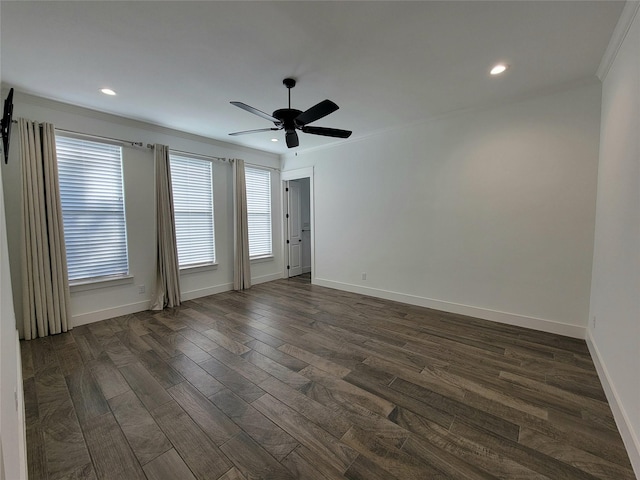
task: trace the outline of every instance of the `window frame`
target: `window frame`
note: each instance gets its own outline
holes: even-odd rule
[[[249,257],[251,262],[257,262],[267,260],[274,258],[273,241],[273,235],[274,231],[273,226],[273,197],[272,178],[270,169],[260,167],[251,165],[252,166],[245,165],[245,181],[247,197],[247,218],[249,234],[249,249],[250,253]],[[268,202],[265,203],[268,207],[268,212],[251,212],[249,187],[250,183],[247,179],[247,173],[260,172],[263,176],[265,173],[267,178],[268,198]],[[269,235],[269,252],[261,252],[257,254],[251,255],[251,228],[250,215],[263,214],[268,214],[268,221],[264,225],[268,225]]]
[[[109,283],[114,285],[133,282],[133,277],[130,273],[130,269],[126,204],[123,151],[122,144],[89,136],[66,133],[55,133],[58,181],[62,215],[69,285],[74,292],[96,288],[95,284]],[[126,268],[119,271],[97,275],[78,276],[72,277],[72,272],[76,267],[68,268],[75,263],[70,260],[69,253],[74,251],[73,240],[82,239],[81,233],[72,234],[70,231],[75,210],[75,221],[88,212],[85,204],[83,208],[70,209],[64,205],[79,200],[73,198],[73,194],[67,196],[67,192],[72,192],[71,185],[74,180],[81,181],[83,186],[94,187],[97,191],[104,192],[104,183],[97,182],[87,183],[88,172],[92,169],[91,162],[96,163],[97,156],[107,155],[107,150],[117,149],[118,163],[117,168],[110,174],[119,176],[119,189],[108,192],[112,194],[118,193],[119,201],[115,210],[119,213],[118,217],[121,227],[119,231],[121,245],[119,249],[114,248],[114,257],[111,264],[124,263]],[[105,202],[103,206],[113,206],[114,202]],[[107,171],[94,166],[93,171]],[[100,201],[94,195],[93,199],[96,203]],[[104,180],[106,176],[101,174],[100,179]],[[115,156],[107,159],[115,161]],[[93,267],[97,272],[101,267]],[[98,221],[91,225],[102,224]],[[93,230],[87,226],[84,230]],[[91,144],[95,145],[92,152]],[[91,271],[89,267],[84,270]],[[74,154],[77,158],[73,159]]]
[[[172,195],[174,210],[174,218],[176,233],[176,243],[178,254],[179,269],[181,273],[192,273],[218,267],[217,259],[215,225],[215,200],[213,163],[211,160],[202,158],[198,156],[182,153],[176,153],[169,151],[170,167],[170,172],[172,187]],[[181,265],[180,260],[179,235],[178,231],[179,227],[179,219],[177,218],[178,208],[176,204],[175,180],[177,180],[175,166],[178,162],[185,164],[190,162],[196,164],[200,163],[208,165],[210,182],[209,183],[211,227],[210,233],[211,235],[211,257],[202,261]],[[190,189],[188,197],[192,198],[193,191]]]

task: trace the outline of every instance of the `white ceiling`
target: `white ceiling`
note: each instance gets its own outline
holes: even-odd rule
[[[229,132],[273,126],[267,121],[229,104],[237,99],[267,113],[287,105],[287,92],[281,79],[290,76],[299,80],[292,92],[292,107],[304,110],[327,97],[337,103],[341,109],[313,125],[354,130],[352,139],[453,111],[513,100],[593,77],[625,2],[605,1],[535,1],[454,1],[440,2],[418,1],[296,1],[223,2],[151,1],[124,2],[112,1],[60,2],[2,1],[0,13],[2,79],[5,84],[29,93],[275,153],[285,153],[284,132],[229,137]],[[345,141],[300,133],[300,149]],[[501,77],[489,77],[488,69],[499,60],[512,65]],[[103,96],[98,89],[107,86],[118,92],[116,97]],[[270,141],[274,135],[281,139],[277,144]]]

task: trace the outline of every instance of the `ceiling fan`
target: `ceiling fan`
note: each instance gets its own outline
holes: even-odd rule
[[[289,107],[277,110],[270,115],[255,108],[238,101],[229,102],[242,109],[271,121],[275,124],[275,127],[236,132],[228,134],[234,136],[269,131],[285,130],[286,143],[288,148],[296,147],[300,144],[296,130],[311,134],[318,135],[341,138],[348,138],[352,133],[352,131],[323,127],[309,126],[308,124],[327,116],[340,108],[333,102],[327,99],[317,104],[303,112],[299,110],[291,108],[291,89],[296,85],[296,81],[291,78],[284,78],[283,83],[289,91]]]

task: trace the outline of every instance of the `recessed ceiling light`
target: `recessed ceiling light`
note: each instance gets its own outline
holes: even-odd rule
[[[509,67],[508,65],[504,64],[497,64],[490,70],[490,74],[493,75],[498,75],[506,71]]]
[[[101,92],[106,95],[115,96],[116,94],[117,93],[113,90],[108,88],[104,88],[100,90],[102,91]]]
[[[271,141],[274,142],[278,142],[278,139],[276,138],[272,138]]]

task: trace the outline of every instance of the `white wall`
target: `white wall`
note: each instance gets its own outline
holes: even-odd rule
[[[463,113],[357,140],[338,142],[332,147],[283,156],[283,171],[313,166],[315,198],[315,283],[583,338],[588,318],[599,140],[600,86],[595,81],[568,90],[480,111]]]
[[[155,277],[154,197],[153,156],[151,149],[124,147],[123,152],[123,165],[130,272],[134,279],[128,283],[112,285],[95,285],[90,288],[73,288],[71,298],[72,324],[77,325],[147,309],[153,294]],[[168,144],[173,149],[213,156],[244,159],[248,163],[279,169],[279,159],[276,155],[214,141],[114,116],[35,97],[16,92],[14,116],[53,123],[56,128],[134,141]],[[232,179],[231,167],[228,163],[214,162],[214,204],[217,268],[181,274],[182,299],[190,299],[231,289],[233,280]],[[17,317],[21,315],[20,264],[20,167],[17,129],[14,129],[14,146],[4,179],[9,251]],[[252,264],[252,279],[254,283],[280,278],[282,274],[282,253],[277,246],[281,245],[281,205],[279,172],[274,171],[272,177],[273,204],[274,259]],[[139,285],[145,285],[145,294],[139,294]]]
[[[0,148],[0,332],[0,480],[6,480],[26,479],[26,435],[24,425],[24,409],[20,352],[15,312],[13,307],[7,236],[7,223],[5,217],[5,204],[2,185],[3,176],[7,167],[4,163],[4,150]],[[3,92],[0,102],[2,107],[7,93]]]
[[[0,447],[2,456],[0,474],[0,478],[12,479],[27,478],[24,472],[25,458],[23,418],[22,381],[20,355],[15,316],[13,306],[7,243],[7,225],[5,221],[5,204],[2,193],[2,179],[7,167],[4,163],[4,155],[2,153],[0,171],[0,325],[0,435],[1,443]]]
[[[589,342],[622,435],[637,475],[640,477],[640,142],[640,18],[637,1],[629,29],[628,16],[623,13],[618,27],[627,33],[603,82],[601,137],[592,286],[590,311]],[[628,4],[626,13],[632,12],[633,4]]]

